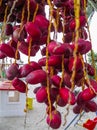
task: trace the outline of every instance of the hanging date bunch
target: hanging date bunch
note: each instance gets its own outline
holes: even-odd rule
[[[0,35],[0,59],[4,59],[9,58],[14,59],[14,62],[10,65],[6,71],[6,76],[9,81],[10,79],[12,84],[18,92],[27,93],[29,84],[34,85],[40,83],[40,86],[37,86],[34,91],[36,98],[37,102],[45,104],[46,108],[46,122],[51,128],[56,129],[60,127],[62,123],[62,117],[61,112],[56,108],[61,107],[65,108],[72,106],[72,110],[75,114],[79,114],[83,111],[88,112],[93,112],[97,111],[97,103],[92,100],[96,97],[97,91],[97,86],[95,66],[94,59],[93,62],[93,66],[90,65],[85,58],[87,53],[91,50],[92,59],[93,59],[91,38],[90,36],[87,18],[86,12],[87,4],[87,0],[0,0],[0,23],[2,23]],[[28,57],[28,63],[22,65],[19,65],[17,61],[21,58],[21,52]],[[31,60],[31,57],[35,57],[40,50],[41,52],[42,58],[39,59],[38,62]],[[80,90],[76,95],[75,90],[80,87]],[[89,78],[94,75],[95,79]],[[9,37],[5,40],[5,36]]]

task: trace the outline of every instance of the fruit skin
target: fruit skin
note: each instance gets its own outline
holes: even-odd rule
[[[60,86],[61,77],[60,77],[57,75],[53,75],[51,78],[51,80],[52,84],[53,84],[57,87],[59,88]]]
[[[84,27],[86,23],[86,17],[84,16],[80,16],[79,21],[80,23],[79,28]],[[70,26],[69,27],[71,31],[74,31],[76,26],[76,23],[74,18],[70,23]]]
[[[0,53],[0,59],[4,59],[6,57],[6,53],[5,55],[1,50]]]
[[[56,66],[54,67],[59,66],[60,66],[61,60],[62,62],[62,57],[58,55],[51,55],[48,60],[48,65],[51,66]],[[46,64],[46,57],[42,57],[44,58],[39,59],[38,63],[42,66],[45,66]]]
[[[34,61],[30,61],[30,65],[33,69],[34,70],[42,69],[40,65],[36,62]]]
[[[9,80],[13,80],[15,77],[19,77],[20,73],[19,72],[19,66],[18,65],[13,63],[13,65],[12,63],[6,71],[6,76]]]
[[[92,49],[92,45],[91,42],[80,38],[78,41],[78,48],[77,53],[83,54],[82,55],[87,53],[88,52]],[[74,43],[70,45],[73,51],[74,51],[75,45]]]
[[[34,22],[40,29],[42,32],[48,29],[49,23],[49,21],[42,15],[36,15]]]
[[[28,56],[28,47],[29,47],[27,42],[22,42],[20,43],[19,44],[19,48],[18,46],[19,51]],[[35,56],[37,51],[38,51],[39,47],[36,51],[33,45],[30,49],[30,56]]]
[[[29,35],[31,35],[33,41],[33,38],[35,40],[40,39],[41,35],[42,35],[40,30],[34,22],[28,22],[25,24],[25,28]]]
[[[54,129],[58,129],[60,127],[61,123],[61,115],[59,111],[52,111],[51,114],[52,118],[50,120],[50,114],[48,115],[46,121],[49,126]]]
[[[85,102],[89,101],[95,97],[97,95],[94,93],[97,92],[97,82],[95,80],[91,79],[89,79],[89,81],[91,85],[92,86],[88,85],[87,81],[86,84],[87,88],[86,88],[78,94],[77,99],[77,104],[80,105],[84,103]],[[95,91],[96,92],[94,92],[94,91]]]
[[[97,110],[97,104],[93,101],[91,100],[85,103],[85,107],[90,111],[92,112],[96,112]]]
[[[1,51],[7,56],[11,58],[15,58],[15,52],[13,48],[8,44],[2,43],[0,46],[0,51]]]
[[[72,50],[69,44],[64,43],[62,44],[63,43],[58,43],[54,41],[53,41],[49,43],[47,47],[48,50],[51,55],[60,55],[65,54],[63,55],[67,58],[72,54]]]
[[[80,113],[82,109],[82,107],[81,106],[76,104],[73,108],[73,112],[76,114],[80,114]]]
[[[62,99],[63,99],[65,102],[70,103],[71,105],[74,105],[76,102],[75,96],[74,93],[69,91],[70,90],[64,87],[59,90],[59,93]],[[70,98],[70,101],[69,101],[69,98]],[[70,97],[69,96],[70,96]]]
[[[35,70],[31,72],[27,75],[25,80],[26,80],[27,83],[31,84],[35,84],[40,83],[46,81],[46,72],[40,69],[41,70]]]
[[[25,83],[21,80],[19,78],[15,77],[12,81],[12,84],[14,88],[18,91],[22,93],[25,93],[26,91],[26,87],[27,87]]]
[[[94,66],[89,65],[91,64],[85,63],[85,65],[87,72],[90,76],[94,76],[95,72],[94,68],[92,67]]]
[[[33,71],[33,69],[30,64],[25,64],[21,67],[19,68],[21,69],[19,69],[21,77],[26,77],[29,73]]]
[[[36,93],[36,98],[37,102],[42,103],[47,99],[47,92],[46,87],[42,86],[43,87],[40,87]]]
[[[82,69],[82,63],[80,57],[77,56],[76,61],[76,71],[78,71]],[[72,72],[74,61],[75,60],[74,57],[70,57],[68,67],[70,72]]]

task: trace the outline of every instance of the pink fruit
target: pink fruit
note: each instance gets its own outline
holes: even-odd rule
[[[63,43],[65,44],[57,43],[54,41],[53,41],[49,43],[48,46],[48,50],[50,54],[60,55],[64,54],[65,57],[71,56],[70,55],[72,51],[69,45],[70,44]]]
[[[20,75],[18,65],[13,63],[13,65],[12,63],[6,71],[6,75],[9,80],[15,79],[14,78],[19,76]]]
[[[49,57],[48,61],[48,65],[51,66],[59,66],[62,60],[62,57],[58,55],[53,55]],[[46,57],[42,57],[44,58],[39,59],[38,63],[42,66],[45,66],[46,64]]]
[[[36,99],[39,103],[43,103],[47,98],[47,92],[46,87],[42,86],[44,87],[40,87],[36,93]]]
[[[66,43],[69,43],[73,41],[73,33],[71,32],[69,32],[65,34],[64,38]]]
[[[56,99],[59,93],[59,89],[57,88],[52,87],[51,89],[50,87],[50,96],[51,96]]]
[[[79,48],[78,46],[78,50],[81,54],[85,54],[92,49],[92,45],[90,41],[86,41],[82,39],[79,39],[78,44]],[[82,48],[83,46],[83,50]]]
[[[88,86],[88,88],[84,89],[83,91],[79,93],[78,97],[77,97],[77,102],[78,102],[78,104],[81,104],[82,102],[85,102],[88,101],[92,99],[97,95],[94,93],[97,92],[97,82],[95,80],[92,79],[90,79],[90,83],[92,87],[93,87],[93,89],[91,87],[89,87],[89,85],[86,84]],[[94,89],[94,91],[93,90]],[[95,91],[95,92],[94,92]]]
[[[26,91],[26,84],[21,80],[17,78],[15,78],[12,80],[12,84],[15,89],[20,92],[25,93]]]
[[[7,44],[8,44],[12,47],[16,49],[17,47],[17,42],[16,42],[12,39],[10,40],[9,40]]]
[[[1,50],[0,53],[0,59],[2,59],[6,57],[6,53],[5,55]]]
[[[84,16],[80,16],[79,20],[80,24],[79,26],[80,28],[85,26],[86,22],[86,17]],[[76,26],[76,23],[74,18],[70,23],[70,30],[74,31]]]
[[[90,82],[95,91],[96,93],[97,91],[97,81],[93,79],[90,79]]]
[[[71,80],[70,82],[71,78],[71,75],[65,72],[64,77],[64,83],[67,87],[71,88]]]
[[[78,42],[78,53],[83,54],[85,54],[92,49],[92,46],[90,41],[86,41],[82,39],[79,39]],[[70,45],[73,50],[74,50],[75,46],[74,42],[73,44]]]
[[[75,73],[75,80],[74,78],[75,84],[76,84],[81,81],[82,77],[83,79],[84,74],[83,70],[80,69],[80,70]]]
[[[48,64],[50,66],[59,66],[61,64],[62,58],[62,57],[58,55],[59,56],[55,55],[53,55],[49,57]]]
[[[25,42],[21,42],[18,48],[19,50],[19,51],[28,56],[28,44]],[[30,49],[30,56],[35,56],[37,51],[32,47]]]
[[[84,89],[81,93],[81,95],[79,99],[79,100],[88,101],[95,97],[96,96],[92,89],[88,88]]]
[[[38,64],[41,66],[45,66],[46,64],[46,57],[43,57],[38,60]]]
[[[9,45],[4,43],[3,42],[0,46],[0,51],[1,51],[7,56],[11,58],[15,58],[15,52],[13,48]]]
[[[18,42],[18,39],[20,41],[24,41],[24,40],[27,36],[27,34],[25,28],[24,28],[21,30],[20,28],[16,28],[13,32],[13,40],[14,38],[15,42]]]
[[[26,77],[32,70],[33,72],[33,69],[30,64],[24,64],[20,69],[20,73],[21,77]]]
[[[78,57],[77,56],[76,63],[76,71],[80,71],[78,70],[82,69],[82,63],[80,58]],[[72,57],[69,59],[69,63],[68,67],[70,72],[74,70],[71,69],[73,69],[74,59],[75,61],[74,57]]]
[[[87,63],[85,63],[86,68],[87,72],[90,76],[94,76],[95,72],[94,67]]]
[[[54,97],[50,96],[51,105],[53,105],[55,103],[56,99]],[[49,105],[48,97],[45,101],[45,104],[48,105]]]
[[[26,80],[27,83],[31,84],[35,84],[43,82],[46,80],[46,72],[42,70],[35,70],[33,71],[27,75]]]
[[[62,107],[66,106],[67,102],[65,102],[60,96],[58,97],[57,98],[57,102],[56,102],[58,106]]]
[[[70,90],[64,87],[60,89],[59,92],[62,99],[67,103],[71,102],[69,103],[72,105],[74,105],[76,101],[75,96],[73,92],[70,92]],[[70,100],[70,101],[69,102],[69,100]]]
[[[34,22],[40,29],[40,30],[44,31],[48,28],[49,24],[49,21],[47,20],[45,16],[41,15],[36,15]]]
[[[36,40],[39,39],[40,39],[41,35],[41,31],[40,30],[35,23],[31,22],[27,22],[25,25],[25,28],[29,35],[31,35],[32,39]]]
[[[50,114],[50,106],[47,106],[46,110],[47,114]],[[55,108],[52,104],[51,109],[52,112],[53,110],[54,112]]]
[[[97,110],[97,104],[93,101],[89,101],[85,103],[85,107],[90,111],[92,112],[96,112]]]
[[[34,61],[30,61],[30,65],[33,69],[34,70],[42,69],[40,65],[36,62]]]
[[[53,75],[51,78],[51,80],[52,84],[53,84],[57,87],[59,88],[61,79],[58,75]]]
[[[56,47],[57,43],[55,41],[51,41],[48,45],[47,48],[50,54],[51,53],[52,54],[55,47]]]
[[[79,105],[75,105],[73,108],[73,112],[76,114],[80,114],[81,110],[82,112],[82,107]]]
[[[33,37],[33,41],[31,35],[28,35],[26,40],[29,46],[30,43],[32,45],[30,46],[35,45],[39,45],[40,41],[40,39],[34,39]]]
[[[60,127],[61,123],[61,115],[59,111],[52,111],[51,116],[52,114],[52,118],[50,120],[50,114],[48,115],[46,121],[49,126],[54,129],[58,129]]]

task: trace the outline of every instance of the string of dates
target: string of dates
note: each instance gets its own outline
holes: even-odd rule
[[[71,110],[76,114],[81,114],[83,111],[88,112],[97,112],[97,105],[94,99],[97,93],[97,79],[94,58],[92,51],[92,45],[86,13],[87,4],[87,0],[63,0],[65,1],[57,0],[13,0],[15,1],[7,0],[1,1],[0,2],[0,23],[2,23],[0,38],[0,59],[6,61],[7,58],[12,59],[13,63],[9,65],[6,71],[6,77],[15,88],[18,91],[26,94],[26,102],[24,111],[27,112],[28,108],[27,104],[28,86],[37,84],[33,92],[35,94],[37,102],[45,104],[46,108],[46,121],[49,127],[56,129],[60,128],[62,123],[62,118],[63,114],[59,111],[61,106],[67,110],[64,116],[64,126],[67,122],[66,118],[69,113],[69,110]],[[17,63],[21,58],[21,52],[28,57],[28,62],[21,65]],[[91,51],[93,65],[89,64],[86,59],[86,56],[89,51]],[[42,57],[41,59],[40,56],[37,62],[32,60],[40,50]],[[46,7],[49,7],[49,12],[47,18],[47,12],[45,12]],[[80,87],[80,90],[76,95],[75,90]],[[60,35],[60,38],[57,37]]]

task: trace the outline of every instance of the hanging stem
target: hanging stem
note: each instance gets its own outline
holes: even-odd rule
[[[2,4],[2,0],[0,0],[0,7]]]
[[[39,8],[39,5],[37,3],[36,8],[36,9],[33,16],[33,20],[31,21],[34,21],[36,15]]]
[[[19,0],[14,0],[12,7],[8,16],[7,19],[6,23],[8,23],[9,19],[12,14],[13,10],[14,9],[16,4],[18,1]]]
[[[25,5],[22,10],[22,15],[20,28],[19,35],[19,37],[22,31],[23,25],[24,16],[25,12]],[[16,50],[15,55],[15,63],[16,63],[18,55],[18,48],[20,44],[20,41],[18,41]]]
[[[46,65],[47,79],[47,92],[48,98],[49,108],[50,112],[49,110],[50,115],[50,119],[52,119],[51,108],[52,108],[51,104],[50,95],[50,86],[49,79],[48,70],[49,68],[48,63],[49,55],[47,47],[46,49]],[[52,5],[50,1],[51,0],[47,0],[48,4],[50,8],[49,11],[50,11],[49,18],[50,20],[48,30],[47,44],[48,46],[50,39],[50,33],[52,20],[52,13],[53,9],[52,11]]]
[[[84,76],[91,90],[91,94],[93,89],[93,91],[97,96],[97,93],[93,87],[92,86],[90,82],[87,74],[85,70],[85,67],[83,58],[80,54],[80,57],[83,67]]]
[[[30,18],[30,0],[27,0],[27,10],[28,14],[27,21],[28,22]]]
[[[71,80],[72,87],[71,90],[75,89],[74,88],[74,80],[76,72],[76,64],[77,58],[77,54],[76,54],[78,49],[78,45],[79,33],[79,28],[80,24],[79,20],[80,14],[80,0],[74,0],[74,4],[75,18],[75,26],[76,24],[75,30],[75,34],[76,32],[75,37],[75,46],[73,54],[74,58],[73,66]]]

